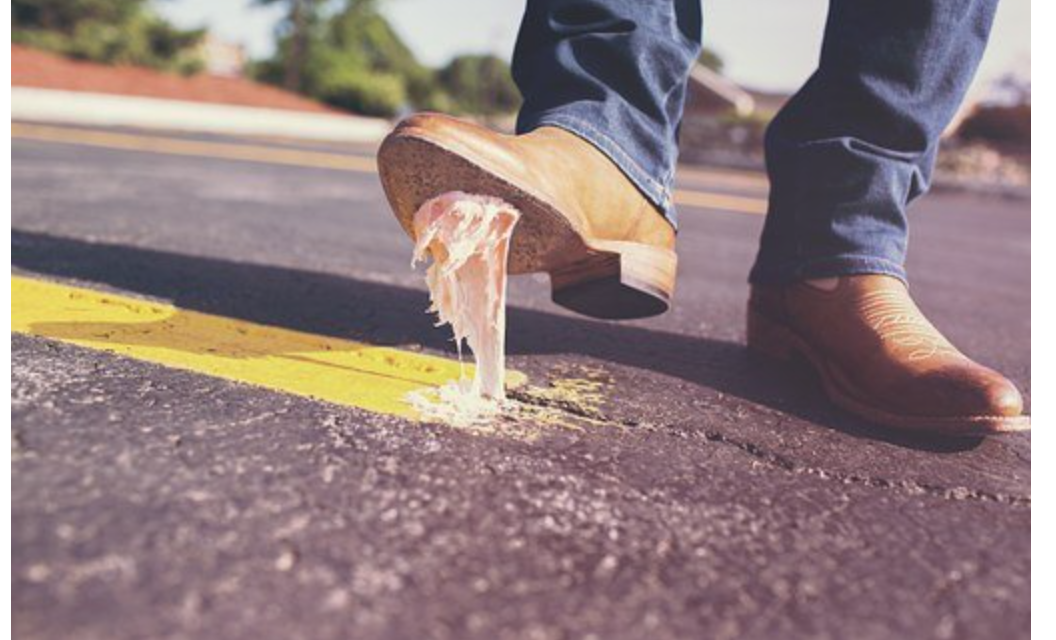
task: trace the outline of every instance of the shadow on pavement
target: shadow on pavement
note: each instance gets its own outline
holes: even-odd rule
[[[29,272],[84,281],[170,301],[179,308],[380,345],[418,344],[442,351],[454,351],[450,342],[423,317],[429,301],[424,291],[328,274],[111,244],[98,243],[12,229],[12,266]],[[951,453],[975,448],[982,440],[954,440],[885,433],[831,407],[812,378],[752,356],[741,344],[651,330],[638,326],[600,322],[511,307],[508,319],[510,355],[576,354],[672,376],[848,434],[924,451]]]

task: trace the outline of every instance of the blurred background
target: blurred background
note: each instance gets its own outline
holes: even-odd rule
[[[79,0],[13,0],[13,84],[17,86],[196,101],[390,119],[417,110],[436,110],[478,118],[497,128],[511,129],[521,99],[508,69],[524,2],[514,0]],[[767,121],[813,69],[819,50],[826,9],[825,0],[710,0],[705,2],[705,50],[692,77],[683,133],[683,161],[748,168],[762,166],[761,138]],[[939,165],[939,180],[1026,187],[1030,185],[1030,0],[1007,0],[1001,3],[990,46],[968,100],[949,130]],[[28,106],[16,96],[16,116],[32,118],[34,109],[47,111],[48,120],[59,120],[48,106]],[[113,67],[112,73],[59,63],[46,55]],[[380,135],[385,128],[360,122],[356,141]],[[153,70],[165,77],[145,76],[137,67]],[[137,121],[105,123],[143,125]],[[335,130],[334,139],[348,138]]]
[[[508,69],[525,0],[12,0],[12,282],[12,630],[16,638],[533,638],[1027,638],[1030,634],[1031,435],[949,442],[883,433],[829,405],[811,374],[750,356],[744,348],[746,285],[769,203],[760,142],[766,123],[814,69],[826,16],[825,0],[704,0],[706,50],[692,73],[674,199],[680,212],[678,303],[661,317],[626,323],[598,323],[554,306],[544,274],[510,280],[508,366],[529,379],[514,400],[526,410],[488,431],[413,424],[402,415],[404,394],[453,369],[456,350],[448,330],[433,327],[423,276],[409,267],[411,244],[393,217],[377,175],[376,146],[399,116],[418,109],[446,110],[509,131],[521,100]],[[982,69],[942,148],[932,195],[914,202],[908,267],[923,310],[965,352],[1010,377],[1031,401],[1030,0],[1003,0]]]

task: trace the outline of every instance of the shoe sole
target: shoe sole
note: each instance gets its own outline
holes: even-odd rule
[[[673,251],[639,243],[588,239],[556,208],[529,188],[486,168],[486,161],[472,158],[464,151],[454,151],[421,129],[406,127],[389,134],[378,151],[379,174],[388,200],[401,227],[413,238],[413,216],[420,206],[429,199],[450,191],[498,197],[517,208],[522,214],[512,234],[508,268],[510,275],[545,272],[550,275],[553,302],[578,313],[599,319],[622,320],[656,316],[668,310],[673,293],[678,259]]]
[[[845,410],[878,425],[902,431],[962,437],[973,437],[1030,431],[1030,416],[995,416],[983,415],[940,417],[917,416],[897,414],[875,407],[860,399],[862,394],[857,393],[838,376],[830,371],[824,358],[792,329],[756,310],[748,309],[747,342],[750,349],[768,357],[785,362],[803,359],[817,372],[826,395],[835,404]]]

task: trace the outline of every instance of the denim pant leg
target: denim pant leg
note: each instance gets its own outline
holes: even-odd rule
[[[907,242],[906,206],[927,190],[940,136],[962,100],[985,47],[998,0],[831,0],[819,68],[772,122],[766,136],[767,167],[771,182],[769,211],[750,281],[762,284],[780,284],[803,279],[867,273],[888,274],[905,280],[904,264]]]
[[[670,193],[677,156],[677,134],[682,115],[688,74],[700,51],[702,24],[700,0],[528,0],[513,59],[513,76],[524,98],[516,129],[522,134],[544,125],[559,127],[582,137],[607,155],[673,225],[676,221]]]

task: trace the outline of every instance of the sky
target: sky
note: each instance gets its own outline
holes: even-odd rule
[[[725,59],[727,75],[737,82],[756,89],[791,92],[807,78],[816,65],[827,6],[827,0],[704,0],[705,42]],[[491,53],[510,58],[526,0],[381,0],[382,11],[422,62],[438,67],[460,53]],[[273,28],[282,15],[282,6],[256,7],[251,0],[155,0],[155,6],[165,16],[182,27],[207,26],[223,40],[243,44],[254,58],[266,56],[273,50]],[[1030,76],[1030,0],[1001,0],[989,47],[980,69],[977,88],[1011,70]]]

